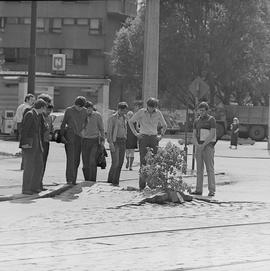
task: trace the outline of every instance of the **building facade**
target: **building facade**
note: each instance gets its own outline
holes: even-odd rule
[[[71,104],[76,96],[83,95],[100,106],[101,110],[107,110],[109,102],[110,77],[112,73],[109,62],[109,56],[115,35],[127,17],[136,15],[137,7],[137,0],[92,0],[88,1],[37,1],[36,54],[36,92],[47,92],[53,95],[56,110],[60,110]],[[31,1],[0,1],[0,31],[2,59],[2,67],[0,87],[0,111],[15,109],[21,102],[27,90],[27,76],[30,40],[31,12]],[[65,61],[65,72],[52,71],[53,56],[57,54],[64,55]]]

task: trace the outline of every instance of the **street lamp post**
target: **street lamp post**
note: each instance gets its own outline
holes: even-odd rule
[[[158,69],[159,47],[159,24],[160,4],[160,0],[147,0],[146,3],[145,29],[144,42],[144,53],[143,76],[143,100],[145,105],[147,98],[151,97],[158,98]]]
[[[35,92],[35,69],[36,49],[36,31],[37,11],[37,1],[31,1],[31,23],[30,42],[30,53],[28,67],[28,93],[34,94]]]

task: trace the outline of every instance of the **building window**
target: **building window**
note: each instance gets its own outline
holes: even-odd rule
[[[43,18],[37,18],[36,24],[36,28],[37,32],[44,32],[45,30],[45,19]],[[22,24],[27,25],[31,25],[31,18],[29,17],[23,17],[19,18],[19,23]]]
[[[20,18],[20,23],[23,24],[27,25],[31,25],[31,18],[27,17],[28,18]]]
[[[0,17],[0,31],[3,32],[5,28],[6,22],[6,18],[4,17]]]
[[[73,64],[80,65],[88,65],[88,50],[86,49],[74,49],[73,52]]]
[[[61,33],[62,31],[62,19],[60,18],[54,18],[50,19],[50,32],[57,33]]]
[[[49,55],[58,54],[60,53],[60,49],[49,49],[48,52]]]
[[[7,17],[6,23],[9,24],[18,24],[18,18],[16,17]]]
[[[63,25],[75,25],[75,18],[64,18],[63,21]]]
[[[29,48],[18,48],[17,51],[17,62],[21,64],[26,64],[28,63],[29,53]]]
[[[44,18],[37,18],[36,27],[37,32],[44,32],[45,30],[45,22]]]
[[[77,21],[77,25],[89,25],[89,20],[86,18],[78,18]]]
[[[89,30],[89,34],[101,34],[102,32],[102,26],[101,19],[90,19]]]
[[[4,52],[5,62],[16,62],[17,55],[17,51],[16,48],[4,48]]]

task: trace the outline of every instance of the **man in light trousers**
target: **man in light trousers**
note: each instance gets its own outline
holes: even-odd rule
[[[199,117],[194,121],[193,130],[193,142],[195,146],[196,159],[197,165],[197,179],[196,190],[190,194],[197,195],[202,195],[203,191],[203,187],[204,165],[205,165],[207,173],[208,179],[208,189],[209,191],[208,196],[214,196],[216,191],[215,184],[214,161],[214,157],[216,138],[216,121],[214,117],[208,114],[209,107],[206,102],[201,102],[198,107]]]

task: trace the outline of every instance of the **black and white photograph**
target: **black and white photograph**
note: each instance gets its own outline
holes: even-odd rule
[[[0,271],[241,271],[270,271],[270,265],[270,0],[87,0],[81,1],[0,1]]]

